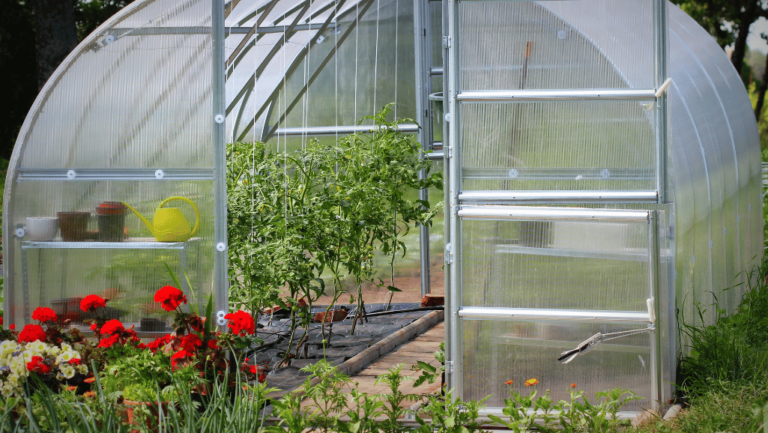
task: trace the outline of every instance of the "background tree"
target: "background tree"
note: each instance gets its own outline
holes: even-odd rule
[[[731,62],[744,81],[748,87],[753,78],[749,65],[744,62],[748,52],[747,40],[751,25],[761,18],[768,18],[768,1],[764,0],[671,0],[678,5],[716,38],[719,45],[723,48],[733,44],[733,49],[731,53]],[[755,107],[755,116],[759,119],[767,86],[761,84],[758,89],[758,102]],[[768,81],[768,76],[763,72],[761,83]],[[763,71],[768,69],[764,67]]]

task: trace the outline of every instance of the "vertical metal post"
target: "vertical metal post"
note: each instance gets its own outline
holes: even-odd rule
[[[658,215],[657,211],[650,211],[649,216],[648,236],[649,254],[649,269],[650,295],[652,302],[655,331],[651,333],[651,378],[652,382],[651,387],[651,403],[654,408],[658,408],[659,403],[663,401],[662,382],[663,375],[662,366],[662,361],[661,338],[663,327],[667,325],[661,313],[661,303],[659,273]]]
[[[458,102],[456,96],[459,90],[458,57],[459,37],[458,32],[459,0],[443,0],[447,2],[448,22],[447,38],[444,36],[443,45],[447,52],[449,74],[444,76],[444,81],[448,81],[448,93],[443,95],[448,99],[448,108],[445,119],[448,124],[448,147],[443,149],[448,155],[448,164],[450,171],[448,183],[449,197],[447,209],[453,260],[449,266],[450,278],[450,292],[449,296],[452,300],[450,314],[450,327],[453,368],[450,385],[454,389],[456,397],[463,398],[463,365],[461,327],[458,311],[461,301],[461,228],[457,213],[459,205],[458,197],[461,187],[460,170],[460,146],[458,122]]]
[[[216,311],[228,311],[228,273],[227,264],[228,254],[227,221],[226,160],[225,129],[226,123],[225,100],[225,23],[224,0],[212,0],[212,87],[213,99],[212,114],[214,158],[214,179],[213,183],[214,203],[214,246],[215,250],[214,271],[214,287],[215,307]]]
[[[451,213],[449,204],[450,202],[450,192],[447,183],[451,176],[450,166],[448,156],[448,148],[451,142],[448,136],[448,123],[443,120],[442,125],[443,159],[444,190],[444,244],[448,246],[451,242],[451,232],[450,227]],[[444,309],[445,313],[444,317],[445,329],[445,350],[446,362],[452,362],[453,358],[453,345],[452,340],[453,336],[452,327],[453,300],[451,296],[450,271],[450,266],[444,265],[444,284],[445,302]],[[444,107],[448,107],[447,101],[448,89],[448,77],[450,77],[450,68],[447,61],[448,57],[448,49],[444,45],[442,49],[443,67],[443,77],[442,84],[444,113],[450,112]],[[442,30],[441,34],[442,38],[447,37],[448,27],[448,1],[442,0],[441,5]],[[452,374],[446,374],[446,383],[449,389],[453,389],[452,382]]]
[[[659,89],[668,77],[668,36],[667,0],[653,0],[654,70],[654,88]],[[666,91],[656,100],[656,138],[656,159],[657,163],[656,188],[659,194],[659,204],[667,201],[666,181],[667,140],[668,136],[667,129],[667,100]]]
[[[415,100],[416,110],[421,128],[419,129],[418,136],[422,151],[428,151],[431,147],[431,125],[428,107],[428,92],[430,87],[428,82],[430,63],[426,55],[426,27],[425,23],[429,18],[424,10],[424,0],[413,0],[414,12],[415,82],[416,87]],[[419,229],[420,249],[420,273],[421,293],[422,297],[430,291],[430,277],[429,230],[427,226],[421,225]],[[428,193],[427,189],[420,189],[419,194],[419,200],[428,201]],[[426,170],[419,170],[419,179],[424,179],[426,175]],[[419,155],[422,160],[423,155]]]

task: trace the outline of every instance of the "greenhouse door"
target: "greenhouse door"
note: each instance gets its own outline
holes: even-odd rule
[[[628,17],[599,14],[609,9],[605,0],[553,1],[505,1],[445,0],[448,19],[443,43],[446,61],[448,135],[445,144],[448,194],[446,260],[448,384],[459,398],[477,400],[492,395],[485,403],[493,413],[503,406],[510,388],[527,395],[529,386],[538,386],[540,396],[548,389],[553,400],[568,399],[570,389],[583,390],[591,401],[596,392],[623,387],[645,398],[623,408],[630,413],[655,406],[666,393],[659,335],[670,335],[667,314],[659,323],[659,218],[667,218],[665,203],[666,105],[666,0],[626,0],[647,14]],[[598,46],[611,41],[610,32],[627,31],[621,20],[635,20],[648,28],[633,29],[648,49],[637,53],[638,78],[618,73]]]

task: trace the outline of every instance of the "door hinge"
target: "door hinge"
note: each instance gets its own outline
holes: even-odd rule
[[[451,37],[449,36],[443,36],[442,41],[442,47],[446,49],[451,47]]]
[[[454,259],[453,248],[451,243],[447,243],[445,246],[444,257],[445,264],[449,265],[454,263]]]

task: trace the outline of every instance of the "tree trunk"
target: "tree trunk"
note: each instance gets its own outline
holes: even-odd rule
[[[755,22],[759,17],[757,12],[758,4],[758,0],[750,0],[744,11],[739,14],[738,33],[734,43],[734,49],[731,56],[731,60],[738,74],[740,75],[743,67],[745,54],[746,54],[747,40],[751,24]]]
[[[758,97],[757,102],[755,108],[755,118],[759,121],[761,113],[764,103],[765,94],[768,89],[768,56],[766,56],[766,66],[758,92]]]
[[[41,89],[56,68],[77,44],[77,39],[74,10],[74,2],[70,0],[31,0],[35,22],[35,39],[38,89]]]

